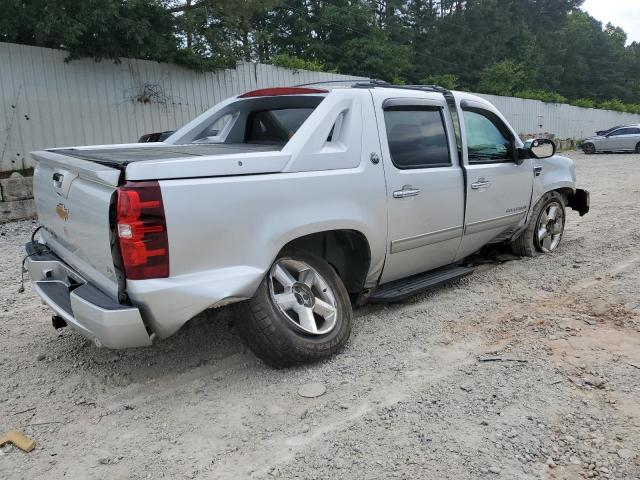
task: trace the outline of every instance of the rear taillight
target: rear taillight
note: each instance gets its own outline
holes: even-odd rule
[[[118,188],[117,209],[117,232],[122,259],[126,277],[131,280],[169,277],[169,254],[168,241],[161,190],[157,181],[149,182],[129,182]]]

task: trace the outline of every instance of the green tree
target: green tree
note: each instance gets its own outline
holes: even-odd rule
[[[538,100],[549,103],[567,103],[567,98],[555,92],[551,92],[542,90],[536,90],[529,89],[515,92],[514,97]]]
[[[623,112],[627,111],[626,105],[621,101],[616,98],[615,99],[607,100],[599,103],[598,108],[609,110],[613,110]]]
[[[52,48],[64,49],[68,51],[68,60],[85,57],[116,60],[121,57],[133,57],[165,61],[173,59],[177,48],[178,40],[174,33],[173,18],[160,0],[4,0],[0,17],[0,41],[21,43]]]
[[[311,60],[307,60],[283,53],[281,54],[276,54],[272,56],[271,61],[273,65],[295,70],[322,71],[328,71],[327,67],[321,63]]]
[[[0,41],[4,41],[66,49],[70,58],[116,59],[124,56],[176,62],[198,71],[234,66],[238,60],[265,62],[295,68],[322,69],[372,77],[400,83],[436,83],[465,90],[526,97],[555,102],[586,99],[598,103],[619,99],[624,108],[615,103],[607,105],[632,111],[640,104],[640,43],[628,44],[625,32],[612,24],[603,25],[579,8],[584,0],[102,0],[3,0],[0,19]]]
[[[420,83],[428,85],[435,85],[443,87],[452,90],[458,88],[459,80],[457,76],[452,74],[442,74],[438,75],[431,75],[424,78]]]
[[[577,107],[588,108],[595,108],[595,103],[592,99],[578,98],[580,99],[575,99],[570,101],[570,104]]]
[[[525,73],[522,65],[516,63],[510,60],[504,60],[483,69],[480,75],[480,79],[478,85],[478,89],[483,93],[506,96],[510,96],[514,94],[516,90],[523,87],[525,83]]]

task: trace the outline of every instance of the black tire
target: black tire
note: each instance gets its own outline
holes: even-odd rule
[[[636,153],[640,154],[640,142],[636,145],[635,149],[635,153]]]
[[[304,262],[318,273],[329,287],[335,301],[335,325],[328,333],[312,335],[298,329],[273,300],[270,283],[270,272],[265,276],[253,298],[235,305],[236,327],[240,336],[253,353],[269,365],[276,368],[283,368],[318,361],[334,354],[344,346],[350,336],[352,319],[352,309],[349,297],[341,279],[330,265],[320,257],[302,252],[290,252],[279,257],[275,262],[291,260]]]
[[[550,204],[557,203],[560,205],[562,218],[562,230],[563,232],[566,217],[565,213],[565,199],[560,193],[553,191],[545,194],[538,202],[534,208],[526,228],[520,235],[520,236],[511,242],[511,248],[514,254],[524,257],[534,257],[544,253],[537,239],[537,229],[538,223],[542,215]]]
[[[586,143],[582,145],[583,154],[584,153],[588,155],[593,154],[597,151],[596,150],[594,144],[590,143]]]

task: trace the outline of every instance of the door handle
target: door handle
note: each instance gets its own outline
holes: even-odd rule
[[[471,188],[474,189],[488,188],[491,184],[491,182],[483,177],[482,177],[475,181],[475,182],[471,183]]]
[[[420,194],[420,190],[413,187],[409,185],[404,185],[401,190],[394,191],[393,193],[393,197],[396,198],[405,198],[419,195]]]

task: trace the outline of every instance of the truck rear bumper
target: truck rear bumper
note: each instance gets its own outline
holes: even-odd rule
[[[53,253],[49,252],[38,253],[38,245],[30,243],[26,245],[28,257],[25,265],[29,272],[35,291],[48,306],[70,326],[100,347],[121,348],[151,345],[152,341],[143,321],[138,308],[122,305],[89,283]]]

